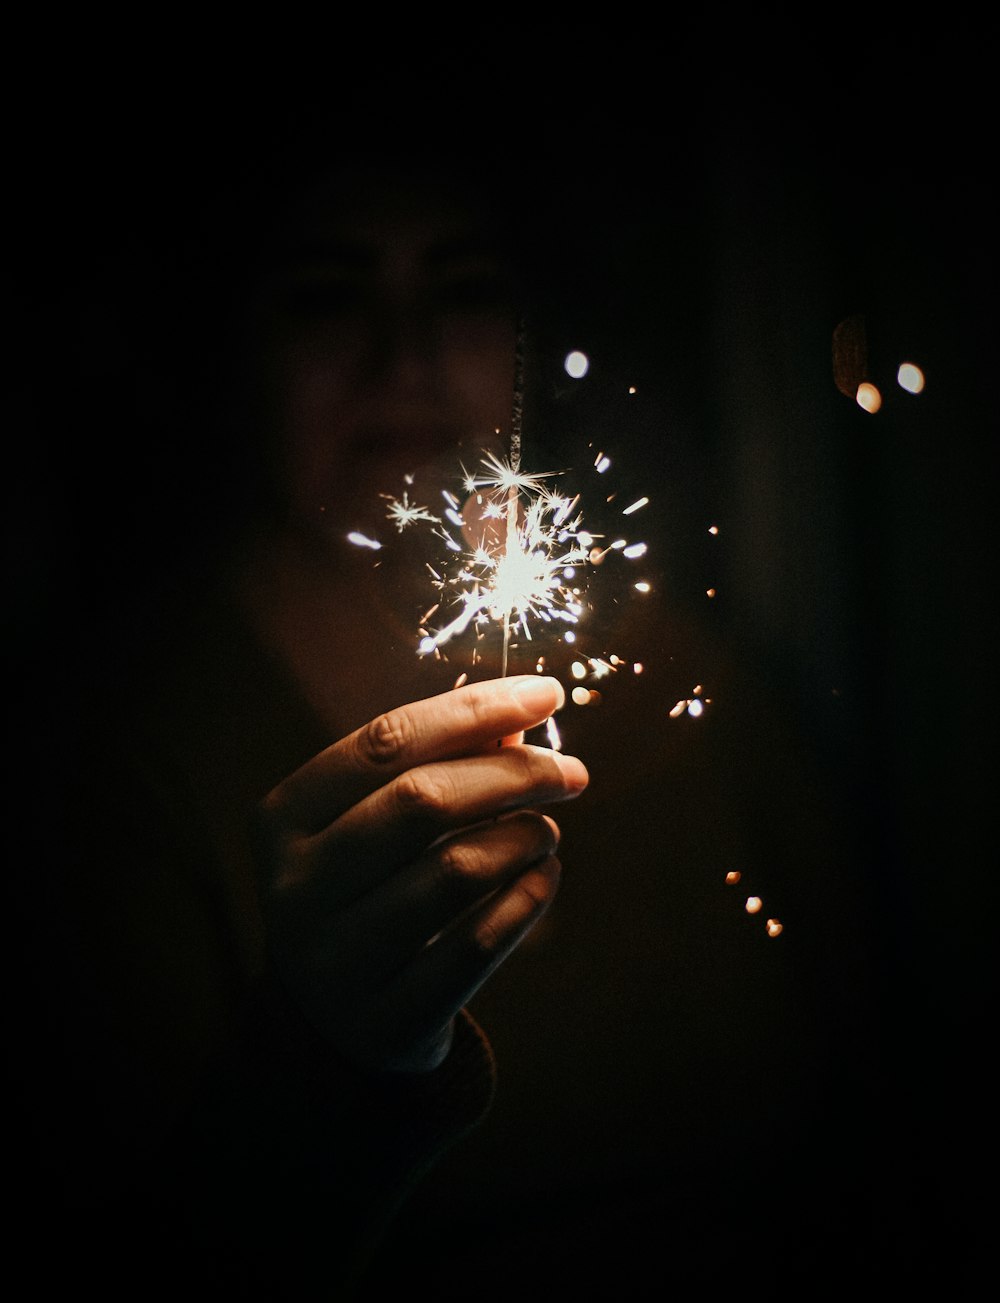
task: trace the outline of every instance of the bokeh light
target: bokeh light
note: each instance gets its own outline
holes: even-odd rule
[[[589,370],[589,359],[582,351],[573,350],[564,358],[564,369],[571,378],[580,379],[584,377]]]

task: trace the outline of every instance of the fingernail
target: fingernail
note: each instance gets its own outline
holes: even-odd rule
[[[554,753],[559,761],[563,774],[564,779],[572,793],[576,794],[583,791],[589,785],[589,774],[583,763],[575,757],[565,755],[561,753]]]
[[[565,702],[565,694],[560,681],[550,676],[534,676],[526,675],[510,681],[510,690],[519,698],[526,708],[534,712],[549,714],[562,708]],[[555,693],[556,700],[553,706],[553,693]]]

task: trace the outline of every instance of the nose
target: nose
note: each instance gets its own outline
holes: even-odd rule
[[[435,387],[439,376],[441,341],[437,320],[417,302],[409,299],[393,299],[379,303],[373,314],[369,352],[369,363],[373,378],[395,396],[422,393]]]

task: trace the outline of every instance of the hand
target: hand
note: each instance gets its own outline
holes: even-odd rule
[[[588,773],[579,759],[523,743],[524,731],[541,723],[564,703],[558,680],[526,675],[473,684],[388,712],[323,751],[276,787],[262,804],[260,823],[264,847],[262,897],[272,959],[291,995],[320,1032],[354,1063],[374,1070],[427,1071],[441,1063],[450,1048],[454,1016],[552,904],[559,883],[558,828],[552,819],[527,807],[574,798],[587,787]]]

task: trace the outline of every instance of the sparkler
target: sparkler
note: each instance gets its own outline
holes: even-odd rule
[[[414,526],[427,526],[444,547],[445,560],[426,566],[439,598],[419,621],[418,655],[440,655],[443,647],[471,628],[481,638],[492,623],[502,628],[501,678],[507,675],[512,636],[516,634],[531,641],[538,626],[547,626],[571,643],[574,629],[585,613],[586,567],[600,565],[611,552],[633,558],[645,554],[646,544],[631,544],[623,537],[605,545],[605,535],[585,531],[579,493],[561,491],[560,484],[566,471],[527,471],[522,468],[524,327],[518,333],[509,455],[505,459],[485,451],[478,471],[471,473],[462,467],[463,502],[447,489],[443,490],[445,507],[441,515],[410,499],[408,490],[399,497],[385,492],[387,515],[400,533]],[[649,499],[641,496],[621,513],[628,516],[647,504]],[[594,462],[597,473],[602,475],[611,461],[600,452]],[[435,628],[429,622],[442,610],[451,617]]]
[[[496,623],[502,628],[501,677],[507,674],[511,641],[515,633],[529,642],[541,628],[571,643],[589,605],[587,571],[614,555],[633,560],[646,554],[646,545],[584,529],[581,494],[560,488],[567,471],[527,471],[521,468],[519,441],[512,440],[511,456],[506,459],[485,451],[478,470],[470,473],[463,465],[459,477],[465,501],[446,488],[441,490],[445,508],[438,513],[410,498],[410,488],[398,496],[385,492],[386,516],[400,533],[417,527],[429,530],[444,555],[425,566],[438,600],[418,619],[418,655],[441,655],[441,649],[472,629],[480,639]],[[639,498],[620,513],[625,517],[646,504],[649,499]],[[608,660],[592,658],[594,674],[607,673]],[[597,473],[602,475],[609,463],[602,453],[594,460]],[[431,624],[442,612],[449,616],[442,624]],[[650,586],[638,583],[640,592]]]

